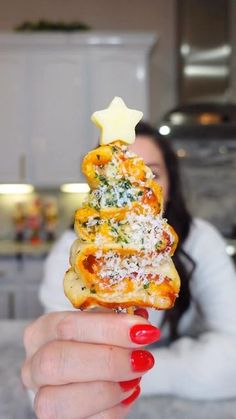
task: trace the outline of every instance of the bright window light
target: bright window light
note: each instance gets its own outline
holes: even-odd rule
[[[169,134],[171,130],[169,126],[165,125],[162,125],[159,129],[160,134],[163,135],[167,135]]]
[[[236,254],[236,248],[232,245],[227,245],[226,247],[226,251],[228,255],[233,256]]]
[[[179,148],[181,149],[178,149],[176,153],[178,157],[183,158],[187,156],[187,153],[185,149]]]
[[[88,193],[90,189],[88,184],[86,183],[67,183],[69,184],[65,184],[61,185],[60,189],[62,192],[69,193]]]
[[[32,185],[28,184],[0,184],[0,194],[26,194],[31,193],[34,191],[34,187]]]
[[[184,74],[188,77],[197,77],[197,78],[201,77],[222,78],[226,77],[229,73],[229,68],[225,65],[209,65],[193,64],[189,64],[184,66]]]

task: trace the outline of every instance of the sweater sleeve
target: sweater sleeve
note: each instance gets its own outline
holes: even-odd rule
[[[191,295],[201,315],[202,323],[202,332],[195,337],[183,336],[166,348],[158,348],[153,351],[156,358],[156,364],[152,371],[143,378],[143,394],[169,394],[194,399],[222,399],[236,396],[236,277],[233,263],[226,254],[224,241],[214,228],[207,223],[199,222],[203,224],[196,226],[186,250],[195,260],[197,264],[195,272],[191,280]]]
[[[70,248],[72,244],[76,237],[74,232],[68,230],[60,237],[53,247],[45,262],[44,269],[44,275],[40,289],[39,293],[39,297],[42,304],[46,312],[58,311],[65,310],[73,310],[72,306],[65,296],[63,286],[63,281],[64,275],[66,271],[69,267],[69,260]]]

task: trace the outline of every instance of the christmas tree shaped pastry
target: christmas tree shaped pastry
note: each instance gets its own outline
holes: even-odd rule
[[[142,159],[128,150],[128,145],[135,140],[135,126],[142,117],[142,113],[127,108],[121,98],[116,97],[107,109],[96,112],[92,115],[92,121],[101,128],[100,146],[87,154],[83,160],[82,169],[86,177],[91,189],[87,199],[83,206],[76,211],[75,218],[75,228],[78,238],[72,245],[70,257],[70,269],[65,273],[64,286],[65,293],[75,307],[82,309],[97,306],[112,308],[127,308],[135,306],[148,307],[159,309],[166,309],[172,307],[178,294],[180,285],[179,277],[171,258],[175,250],[178,241],[177,236],[173,229],[162,216],[163,208],[163,196],[161,187],[153,180],[153,175]]]

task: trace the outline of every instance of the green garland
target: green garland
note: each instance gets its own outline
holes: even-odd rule
[[[90,26],[85,23],[77,21],[71,22],[72,23],[58,22],[53,22],[45,20],[40,20],[36,22],[34,22],[26,21],[16,27],[15,26],[15,31],[20,32],[25,32],[46,31],[58,31],[69,32],[82,31],[91,30]]]

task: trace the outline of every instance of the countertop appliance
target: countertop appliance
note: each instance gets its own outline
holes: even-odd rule
[[[236,104],[232,103],[211,103],[203,102],[201,103],[190,103],[173,108],[165,114],[158,126],[159,132],[173,139],[181,138],[182,139],[192,139],[205,140],[207,139],[223,141],[227,139],[232,139],[236,140]]]

